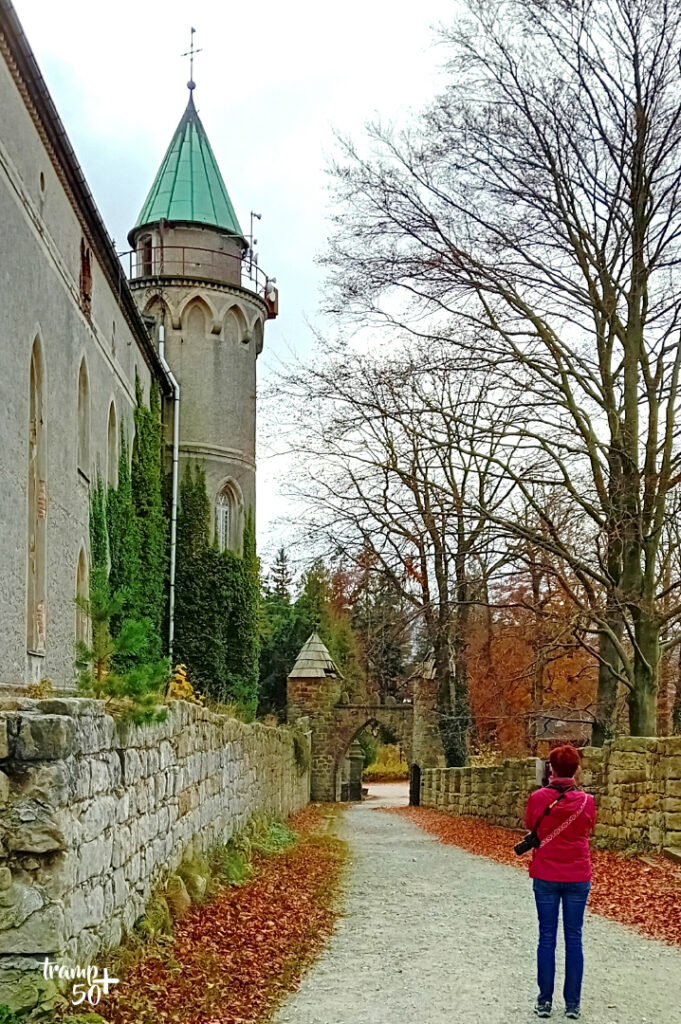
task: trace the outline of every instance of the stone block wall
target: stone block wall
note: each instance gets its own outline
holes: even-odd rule
[[[421,777],[421,806],[435,807],[453,814],[478,817],[497,825],[513,828],[518,827],[522,821],[528,796],[536,787],[536,758],[521,760],[507,760],[500,766],[423,769]]]
[[[598,808],[597,836],[613,846],[643,845],[661,849],[665,847],[681,848],[681,737],[651,738],[623,737],[600,748],[586,748],[583,761],[582,784],[595,795]]]
[[[82,699],[18,700],[12,710],[0,711],[0,999],[18,983],[19,974],[47,954],[85,965],[103,948],[115,946],[138,917],[164,871],[176,869],[184,855],[206,850],[211,844],[226,842],[256,814],[284,817],[306,804],[309,798],[309,770],[300,768],[294,749],[294,729],[247,725],[184,702],[171,702],[165,722],[141,726],[118,722],[104,711],[103,702]],[[309,737],[304,720],[295,729],[309,753]]]
[[[587,747],[583,752],[580,784],[595,797],[598,809],[596,836],[607,845],[618,848],[632,846],[681,849],[681,737],[655,738],[622,737],[599,748]],[[522,828],[527,797],[536,787],[536,759],[505,761],[501,766],[470,768],[428,769],[422,772],[421,804],[461,815],[480,817],[493,824],[514,828]]]

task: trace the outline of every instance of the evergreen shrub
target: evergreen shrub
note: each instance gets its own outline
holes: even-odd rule
[[[252,513],[248,513],[245,524],[242,556],[230,551],[219,551],[210,539],[211,507],[207,493],[203,468],[197,465],[186,468],[180,488],[176,589],[176,628],[175,651],[187,668],[187,673],[194,686],[212,700],[222,704],[237,704],[241,717],[252,721],[257,707],[259,640],[258,627],[259,605],[259,567],[255,547],[255,534]]]

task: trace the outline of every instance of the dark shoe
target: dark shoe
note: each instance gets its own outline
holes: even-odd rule
[[[544,1002],[544,1003],[538,1001],[534,1009],[534,1013],[541,1018],[547,1018],[551,1017],[552,1007],[551,1003]]]
[[[580,1019],[580,1007],[574,1007],[572,1008],[566,1008],[566,1017],[570,1019]]]

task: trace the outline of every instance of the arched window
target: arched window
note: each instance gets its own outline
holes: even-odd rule
[[[87,559],[85,550],[81,548],[78,559],[76,579],[76,642],[88,645],[89,641],[89,618],[87,608],[87,604],[89,597],[89,575]],[[77,657],[81,662],[81,656],[79,651]]]
[[[264,339],[263,332],[263,325],[262,321],[258,319],[255,323],[253,330],[253,338],[254,338],[256,354],[260,354],[262,352]]]
[[[110,402],[107,432],[107,482],[110,487],[117,487],[118,479],[118,433],[116,413],[114,402]]]
[[[90,406],[89,383],[86,362],[84,357],[80,366],[78,381],[78,468],[85,478],[89,481],[90,477]]]
[[[238,551],[240,547],[240,505],[234,485],[226,483],[218,494],[216,501],[216,525],[217,543],[220,550],[229,550]]]
[[[152,275],[153,249],[151,235],[145,235],[140,239],[139,246],[139,255],[141,270],[141,276],[147,277]]]
[[[81,258],[80,281],[80,296],[81,306],[86,316],[89,318],[91,313],[92,295],[92,284],[91,253],[85,239],[81,239]]]
[[[46,478],[45,428],[44,419],[44,375],[42,355],[39,340],[35,338],[30,363],[28,445],[28,547],[27,648],[32,653],[44,654],[46,635],[46,525],[48,508]]]

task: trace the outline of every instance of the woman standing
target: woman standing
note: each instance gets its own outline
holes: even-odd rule
[[[533,850],[529,871],[532,878],[539,922],[539,941],[537,958],[539,994],[535,1012],[540,1017],[550,1017],[554,991],[556,946],[559,911],[562,905],[563,926],[565,941],[565,972],[564,995],[567,1018],[579,1019],[583,971],[582,930],[585,909],[591,885],[591,864],[589,836],[595,825],[596,811],[594,799],[577,787],[575,778],[580,762],[580,754],[572,745],[555,748],[550,755],[551,777],[548,785],[530,796],[526,812],[526,828],[535,830],[541,844]]]

